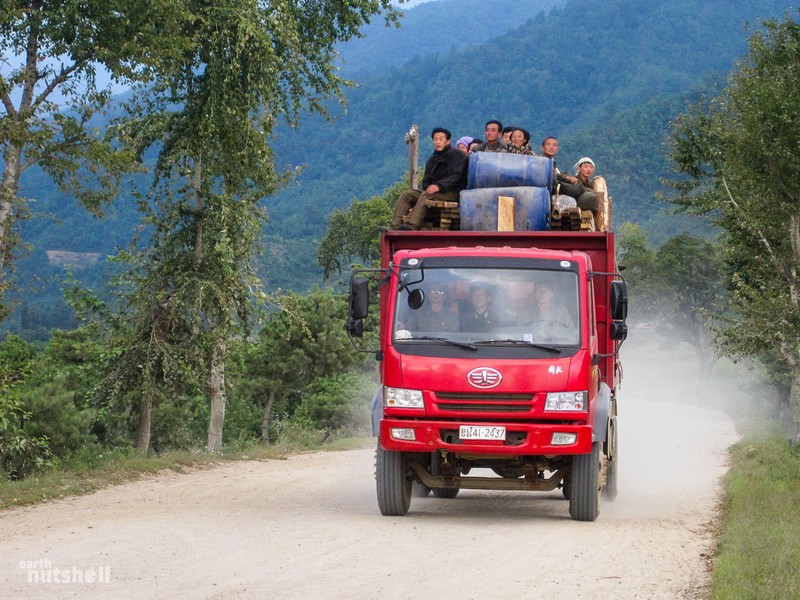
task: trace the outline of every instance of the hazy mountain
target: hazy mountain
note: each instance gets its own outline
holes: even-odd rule
[[[781,17],[794,6],[783,0],[704,0],[688,3],[665,3],[652,0],[586,0],[582,2],[439,0],[408,9],[400,31],[372,24],[366,38],[341,49],[347,68],[358,74],[358,87],[348,91],[347,113],[334,108],[335,122],[307,116],[298,130],[280,129],[274,143],[280,163],[288,167],[303,165],[302,175],[287,189],[265,201],[271,219],[265,231],[267,285],[304,289],[320,279],[315,257],[317,240],[324,234],[329,213],[355,199],[378,194],[402,177],[408,165],[404,134],[413,122],[423,131],[422,160],[431,149],[426,133],[437,124],[449,127],[455,136],[481,134],[485,120],[493,117],[530,128],[536,141],[551,133],[561,138],[560,166],[569,168],[578,156],[590,154],[608,180],[615,203],[615,224],[629,219],[647,225],[658,240],[686,226],[682,220],[660,216],[664,208],[653,197],[666,170],[662,144],[670,119],[681,112],[690,97],[722,83],[733,62],[747,51],[745,21],[757,24],[762,17]],[[44,178],[33,174],[22,181],[25,195],[36,199],[35,210],[61,219],[61,227],[46,219],[34,219],[23,224],[23,238],[31,244],[31,257],[19,262],[19,281],[38,290],[26,294],[26,327],[61,325],[65,309],[52,301],[59,292],[53,280],[63,268],[48,261],[47,249],[108,254],[128,240],[137,218],[132,201],[115,204],[106,220],[94,221]],[[100,286],[107,276],[102,262],[75,272],[85,280]]]
[[[423,4],[399,5],[404,14],[399,28],[386,28],[384,21],[379,18],[362,30],[365,37],[349,41],[338,49],[343,56],[342,73],[349,77],[360,78],[370,73],[405,64],[411,58],[469,46],[476,46],[519,26],[542,12],[565,5],[567,0],[432,0]]]

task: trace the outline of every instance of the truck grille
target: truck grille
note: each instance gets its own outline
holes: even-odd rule
[[[529,412],[532,408],[534,401],[533,396],[525,394],[487,394],[481,393],[469,394],[437,393],[435,398],[437,407],[440,411],[481,412],[493,412],[520,413]]]

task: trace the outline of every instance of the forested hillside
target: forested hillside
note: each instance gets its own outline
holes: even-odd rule
[[[419,5],[410,10],[404,8],[405,16],[400,27],[387,30],[382,23],[373,23],[363,29],[364,37],[347,43],[346,47],[341,48],[343,59],[342,71],[346,76],[360,79],[369,74],[384,70],[390,66],[402,65],[414,57],[448,52],[452,49],[467,46],[478,46],[526,22],[540,12],[546,12],[566,4],[567,0],[491,0],[461,0],[455,5],[451,2],[440,0]]]
[[[488,117],[530,128],[536,141],[549,134],[561,138],[560,166],[568,169],[579,155],[591,155],[608,181],[615,201],[615,223],[631,220],[645,225],[657,242],[684,226],[680,221],[658,217],[663,208],[654,197],[666,172],[662,143],[670,119],[684,109],[687,100],[723,81],[733,62],[746,51],[747,23],[782,15],[793,5],[779,0],[677,3],[626,0],[556,3],[443,0],[408,9],[402,32],[370,26],[367,39],[341,49],[348,70],[359,85],[348,92],[347,112],[331,106],[335,119],[331,124],[317,117],[304,119],[299,129],[280,128],[274,143],[280,165],[301,172],[290,186],[265,202],[271,220],[264,233],[265,256],[262,270],[268,286],[304,290],[321,280],[314,256],[331,210],[379,193],[403,177],[408,162],[403,136],[413,122],[419,124],[424,134],[437,124],[449,127],[455,135],[479,135]],[[108,253],[128,242],[138,220],[133,200],[121,200],[102,221],[91,218],[43,179],[32,175],[24,181],[24,195],[36,199],[35,210],[61,220],[61,225],[39,215],[23,224],[23,237],[30,245],[30,258],[18,263],[18,279],[26,288],[22,310],[6,323],[9,328],[45,331],[49,327],[68,325],[55,280],[64,267],[49,263],[45,250]],[[74,270],[77,277],[101,287],[109,269],[101,259],[96,266]],[[421,150],[423,156],[432,150],[425,134]],[[496,11],[496,21],[486,14],[488,6]],[[555,7],[541,14],[542,6]]]

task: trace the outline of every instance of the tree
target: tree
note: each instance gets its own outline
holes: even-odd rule
[[[658,305],[665,308],[669,305],[669,310],[661,312],[661,330],[687,342],[694,348],[700,370],[705,375],[709,374],[717,360],[714,344],[716,327],[728,314],[724,272],[719,245],[687,234],[682,234],[668,240],[658,249],[654,266],[657,274]]]
[[[282,308],[270,315],[245,361],[246,378],[249,382],[249,394],[254,401],[263,407],[262,442],[269,444],[271,419],[274,412],[294,414],[308,388],[321,378],[335,378],[362,363],[365,357],[354,349],[343,327],[347,312],[347,304],[344,298],[329,291],[315,289],[306,296],[290,293],[282,294],[275,302]]]
[[[183,14],[182,0],[108,0],[48,2],[41,0],[6,0],[0,10],[0,47],[3,57],[3,68],[0,72],[0,99],[3,111],[0,121],[0,142],[3,154],[4,168],[0,194],[0,319],[10,310],[3,304],[5,294],[11,287],[12,260],[18,240],[16,222],[28,216],[27,199],[19,195],[21,175],[36,164],[50,175],[62,190],[79,199],[85,207],[99,214],[104,203],[115,195],[121,168],[128,158],[101,138],[93,128],[93,119],[110,105],[111,91],[98,83],[98,71],[107,70],[112,81],[123,83],[150,80],[153,70],[169,62],[176,54],[174,26]]]
[[[224,3],[188,2],[193,18],[183,22],[182,39],[191,41],[177,68],[161,77],[156,94],[138,109],[138,117],[120,125],[121,138],[141,156],[147,148],[158,147],[154,208],[148,208],[148,221],[154,228],[151,246],[144,251],[133,279],[137,288],[129,297],[132,313],[145,329],[130,328],[130,347],[142,347],[142,339],[170,337],[175,341],[168,346],[149,345],[146,354],[159,368],[156,381],[169,377],[201,383],[211,405],[208,432],[208,448],[215,449],[221,446],[225,407],[225,360],[230,339],[247,333],[254,296],[260,290],[253,266],[264,215],[258,204],[287,179],[275,171],[269,139],[278,118],[295,125],[304,110],[326,114],[325,101],[332,97],[342,99],[341,87],[347,83],[335,73],[335,45],[359,34],[359,28],[374,15],[385,10],[387,20],[395,21],[398,13],[389,0],[359,0],[348,2],[300,2],[296,0],[275,0],[268,3],[239,0]],[[150,423],[150,396],[143,394],[139,438],[141,451]],[[150,390],[154,381],[150,372],[128,380],[134,389]],[[156,310],[160,317],[148,328],[146,316]],[[141,352],[130,354],[136,362]]]
[[[800,137],[800,25],[788,15],[784,21],[766,21],[762,30],[753,34],[749,42],[749,54],[735,68],[724,91],[714,98],[703,98],[676,122],[670,149],[670,157],[677,172],[684,176],[672,183],[679,195],[673,201],[686,211],[711,215],[723,231],[721,238],[725,262],[730,270],[734,305],[740,317],[722,330],[721,347],[730,356],[763,358],[768,355],[779,361],[790,383],[788,402],[795,420],[795,436],[800,440],[800,234],[800,167],[796,155]]]
[[[324,270],[324,277],[327,279],[342,272],[342,261],[351,262],[358,259],[363,265],[370,265],[380,258],[380,226],[388,226],[398,197],[408,185],[403,183],[397,183],[386,191],[383,196],[374,196],[366,200],[354,200],[346,210],[334,210],[331,216],[328,230],[320,243],[317,255],[317,261]]]
[[[715,327],[728,312],[723,263],[719,245],[687,234],[682,234],[669,239],[656,250],[651,249],[644,232],[639,225],[625,223],[621,229],[618,244],[621,251],[619,261],[625,268],[623,274],[629,284],[632,301],[632,318],[654,323],[661,335],[688,343],[694,348],[700,371],[706,375],[710,372],[717,359],[714,346]]]

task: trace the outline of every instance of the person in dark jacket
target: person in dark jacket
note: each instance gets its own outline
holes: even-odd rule
[[[394,229],[420,229],[428,209],[427,200],[437,200],[455,202],[459,201],[459,192],[466,187],[468,158],[466,154],[450,145],[451,132],[444,128],[438,127],[433,129],[431,136],[434,144],[434,151],[425,164],[425,172],[422,182],[423,190],[410,189],[401,194],[396,204],[390,227]],[[410,209],[411,213],[406,223],[402,222]]]
[[[480,283],[472,283],[469,290],[469,308],[460,314],[460,331],[465,332],[478,333],[491,331],[495,328],[509,325],[511,321],[509,315],[497,309],[493,304],[493,297],[490,289],[487,285]]]

